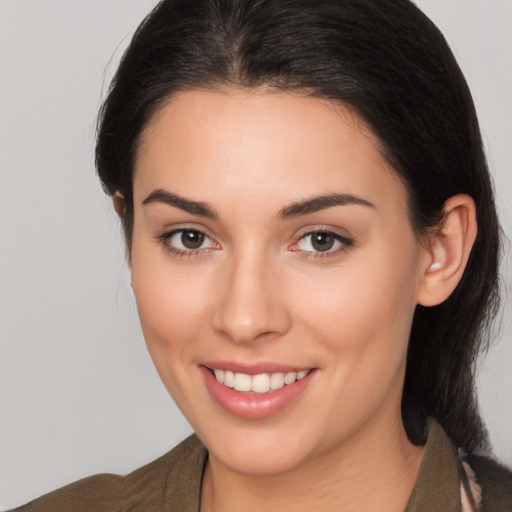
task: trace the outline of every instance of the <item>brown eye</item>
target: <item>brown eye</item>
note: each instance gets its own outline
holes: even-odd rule
[[[181,229],[177,229],[159,236],[157,237],[164,247],[171,253],[190,256],[198,253],[220,248],[210,237],[200,230],[187,228],[183,228]]]
[[[304,253],[319,254],[325,253],[325,255],[337,253],[346,249],[353,245],[353,241],[335,232],[319,230],[304,234],[296,244],[296,249]]]
[[[205,238],[205,234],[195,230],[188,230],[184,229],[186,230],[182,230],[181,237],[181,242],[185,248],[190,249],[197,249],[201,247],[204,242]]]
[[[316,232],[311,235],[311,245],[316,251],[323,252],[327,251],[333,248],[335,242],[335,238],[330,233],[326,232]]]

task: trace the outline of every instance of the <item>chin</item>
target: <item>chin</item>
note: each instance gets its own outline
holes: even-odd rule
[[[296,428],[275,428],[275,425],[271,426],[253,423],[245,428],[232,428],[225,432],[217,431],[202,432],[198,429],[197,434],[208,449],[211,457],[216,461],[232,471],[241,474],[256,476],[265,476],[281,474],[291,471],[298,467],[318,450],[317,441],[322,436],[307,432],[302,432]]]
[[[283,442],[278,446],[271,444],[261,446],[257,443],[250,442],[240,446],[219,447],[218,451],[215,448],[210,452],[214,458],[218,460],[222,465],[239,474],[255,476],[268,476],[286,473],[291,471],[298,467],[302,462],[301,453],[294,444],[290,446],[283,446]],[[218,457],[215,452],[219,453]]]

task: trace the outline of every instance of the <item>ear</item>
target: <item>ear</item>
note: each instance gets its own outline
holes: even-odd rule
[[[432,306],[440,304],[449,297],[461,279],[477,234],[476,208],[473,200],[469,195],[459,194],[448,199],[443,208],[443,220],[437,231],[426,239],[426,251],[421,268],[422,273],[417,295],[417,303],[426,306]]]
[[[122,193],[117,189],[112,198],[113,202],[114,209],[119,217],[123,224],[125,216],[126,210],[126,204],[125,199]],[[130,274],[130,287],[131,285],[131,257],[129,249],[126,243],[125,250],[125,254],[126,260]]]
[[[117,214],[120,218],[122,221],[124,218],[126,206],[125,203],[125,199],[122,193],[118,190],[116,190],[114,194],[112,199],[114,208]]]

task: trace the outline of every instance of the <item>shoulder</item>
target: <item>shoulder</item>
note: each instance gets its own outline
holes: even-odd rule
[[[110,512],[175,509],[168,508],[172,501],[185,509],[187,501],[194,501],[199,491],[201,478],[206,458],[206,450],[195,435],[192,435],[163,456],[125,476],[109,474],[100,474],[85,478],[54,491],[10,512],[59,512],[100,510]]]
[[[463,459],[471,468],[475,474],[477,483],[481,486],[481,508],[482,512],[491,512],[512,511],[512,471],[490,458],[482,455],[471,454],[465,456]]]

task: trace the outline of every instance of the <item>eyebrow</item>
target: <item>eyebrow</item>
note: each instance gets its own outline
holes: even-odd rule
[[[176,207],[186,212],[212,219],[217,219],[218,215],[215,209],[206,203],[191,200],[162,189],[157,189],[150,193],[142,203],[144,205],[155,203],[161,203]]]
[[[282,219],[287,219],[316,212],[322,210],[337,206],[356,205],[360,205],[372,208],[376,208],[374,204],[366,200],[350,194],[341,194],[334,193],[315,197],[302,201],[296,202],[284,208],[279,212],[278,217]]]
[[[284,220],[300,216],[309,214],[336,206],[359,205],[375,208],[375,205],[366,200],[350,194],[344,194],[332,193],[292,203],[279,211],[278,218]],[[218,219],[218,213],[212,206],[204,202],[194,201],[162,189],[156,189],[147,196],[141,204],[144,205],[155,203],[161,203],[176,207],[184,211],[192,214],[206,217],[212,219]]]

